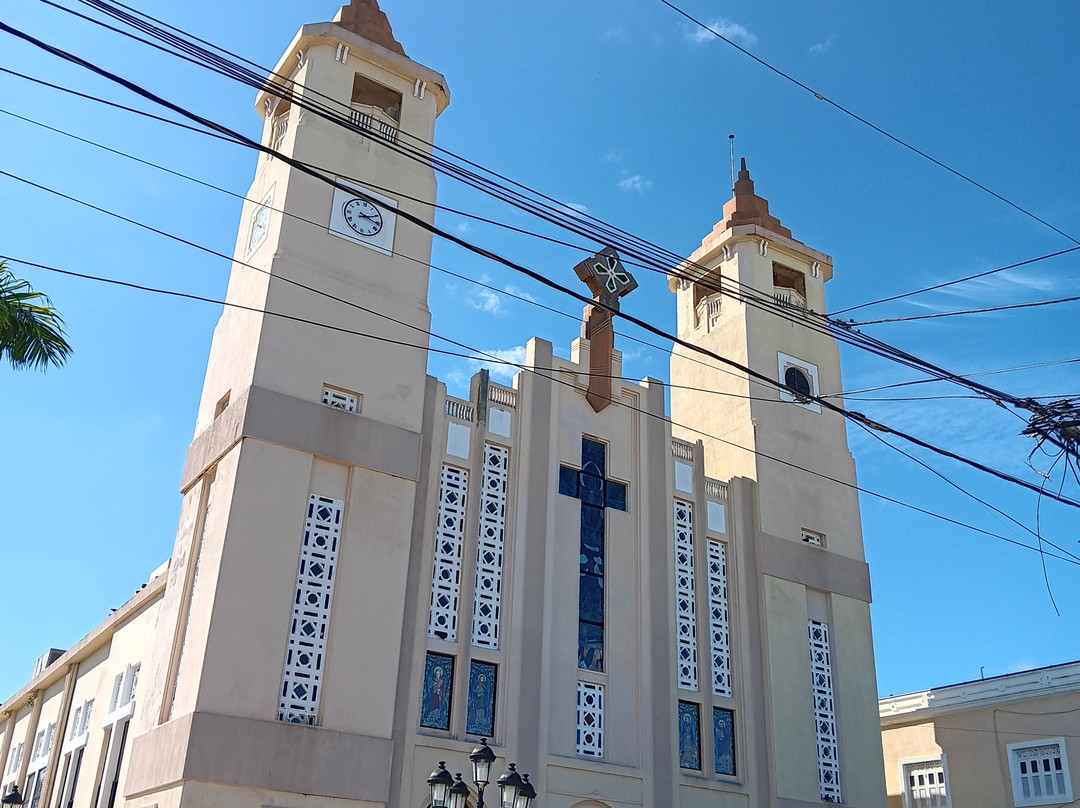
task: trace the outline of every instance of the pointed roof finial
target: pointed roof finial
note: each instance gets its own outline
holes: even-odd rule
[[[387,16],[379,7],[377,0],[350,0],[349,4],[343,5],[333,21],[348,30],[372,42],[404,56],[406,55],[401,45],[395,38]]]
[[[755,193],[754,184],[747,169],[745,156],[740,160],[740,169],[734,187],[733,198],[724,205],[722,227],[727,229],[737,225],[755,224],[771,231],[790,238],[791,234],[790,230],[782,225],[778,219],[770,214],[768,201]]]

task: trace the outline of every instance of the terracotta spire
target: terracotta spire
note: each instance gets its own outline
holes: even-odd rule
[[[753,182],[746,166],[746,159],[742,158],[737,180],[734,186],[734,194],[732,199],[724,205],[723,211],[724,219],[722,223],[723,230],[738,225],[755,224],[781,235],[791,238],[791,231],[782,225],[778,219],[770,214],[768,201],[756,195]]]
[[[342,7],[335,18],[334,22],[352,32],[372,42],[402,55],[406,55],[401,45],[395,38],[387,16],[379,7],[377,0],[352,0],[349,4]]]

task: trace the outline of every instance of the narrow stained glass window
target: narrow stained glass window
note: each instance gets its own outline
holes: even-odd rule
[[[736,775],[736,762],[734,724],[734,711],[721,708],[713,708],[713,717],[715,769],[716,774],[732,776]]]
[[[449,730],[451,696],[453,679],[454,658],[446,655],[430,653],[426,655],[420,718],[420,726],[443,730]]]
[[[679,760],[681,768],[696,770],[701,770],[700,737],[700,707],[695,703],[679,701],[678,706]]]
[[[497,677],[497,670],[494,664],[472,661],[470,669],[469,694],[466,733],[489,738],[494,736],[494,720]]]

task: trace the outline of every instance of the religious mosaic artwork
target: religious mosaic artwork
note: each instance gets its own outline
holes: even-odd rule
[[[454,659],[443,654],[428,653],[426,657],[420,716],[420,726],[444,730],[449,730],[451,692],[452,688]]]
[[[580,531],[579,603],[579,667],[586,670],[603,671],[604,627],[604,604],[605,508],[626,510],[626,484],[605,479],[606,445],[583,437],[582,442],[582,466],[580,471],[564,466],[559,469],[559,493],[581,500]]]
[[[496,665],[473,661],[470,667],[468,706],[466,726],[466,733],[490,738],[494,736],[494,719],[496,688]]]
[[[700,717],[699,704],[680,701],[678,705],[679,763],[681,768],[696,770],[701,770]]]
[[[736,772],[735,741],[734,734],[734,712],[730,710],[721,708],[713,708],[713,717],[715,769],[716,774],[734,776]]]

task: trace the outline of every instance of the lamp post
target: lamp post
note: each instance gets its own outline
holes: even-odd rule
[[[431,808],[466,808],[469,790],[460,773],[454,778],[445,766],[445,761],[440,761],[437,769],[426,779],[430,789]],[[533,786],[529,783],[527,774],[523,777],[516,772],[516,763],[509,763],[509,770],[496,780],[500,790],[500,808],[529,808],[537,795]],[[473,749],[469,756],[473,769],[473,779],[478,795],[476,808],[484,808],[484,789],[490,784],[491,767],[497,757],[487,743],[487,739],[482,737],[480,745]]]
[[[17,784],[12,787],[11,791],[0,799],[0,804],[6,808],[9,806],[15,807],[24,805],[24,799],[20,793]]]

